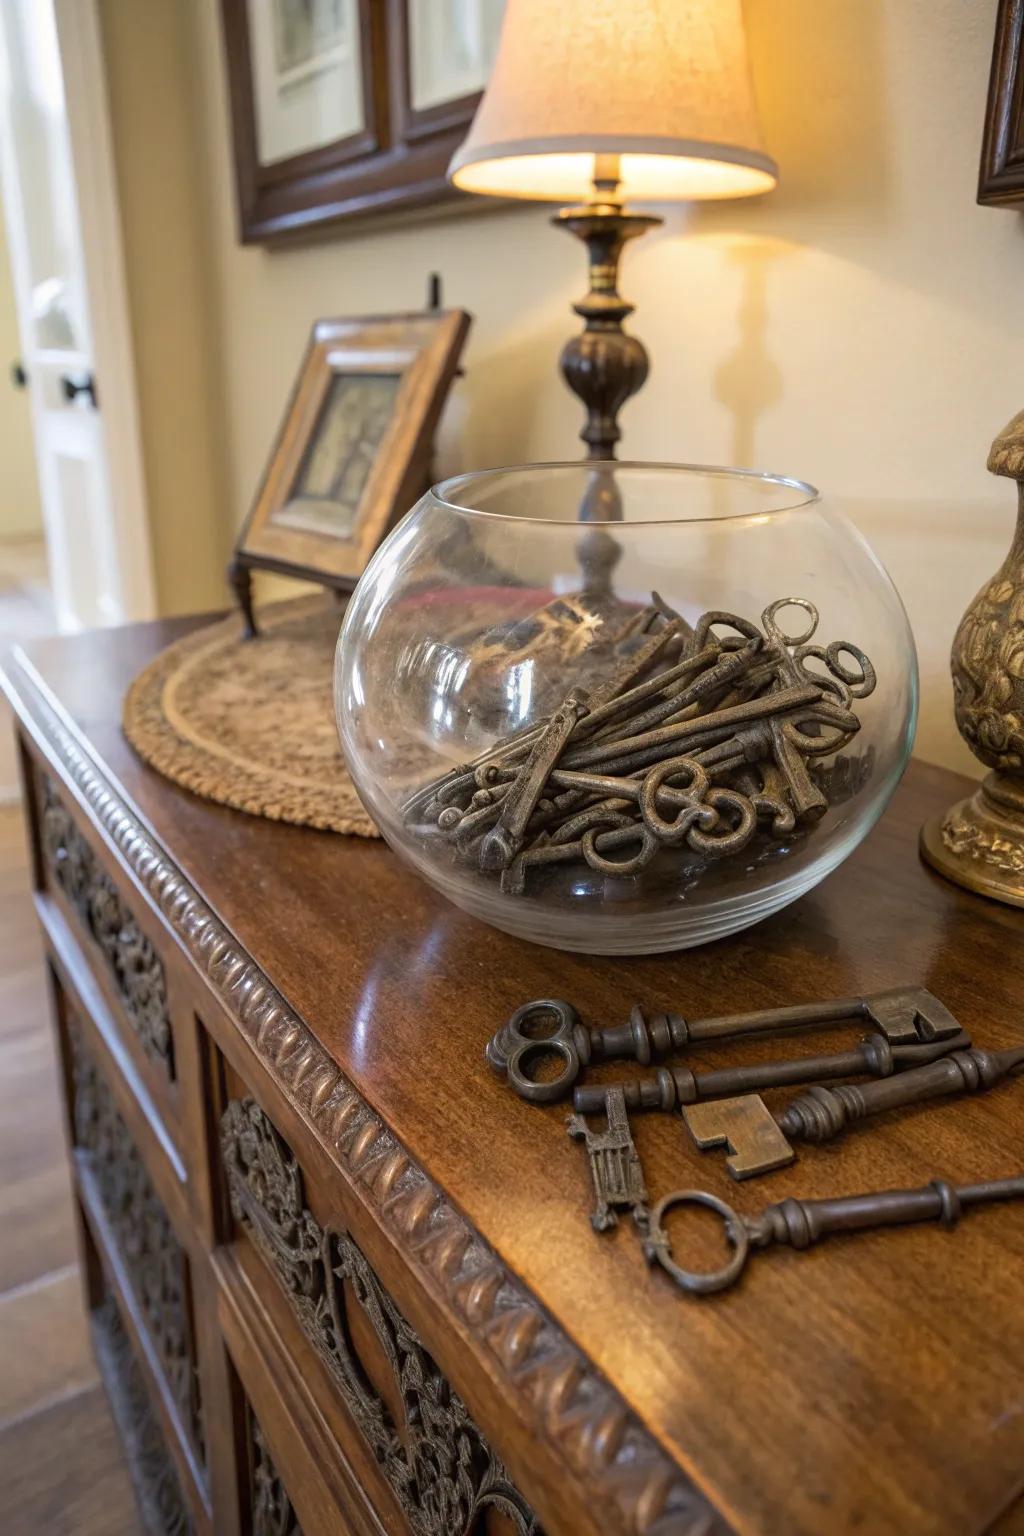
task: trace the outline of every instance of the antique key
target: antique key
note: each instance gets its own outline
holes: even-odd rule
[[[642,1244],[648,1264],[659,1263],[683,1290],[700,1296],[729,1289],[739,1278],[752,1250],[785,1243],[800,1251],[833,1233],[862,1231],[878,1227],[938,1221],[951,1230],[965,1209],[996,1201],[1024,1198],[1024,1175],[958,1188],[940,1179],[918,1189],[885,1191],[835,1199],[801,1200],[790,1198],[769,1206],[756,1217],[739,1216],[725,1201],[706,1191],[681,1190],[664,1197],[650,1213],[648,1230]],[[681,1205],[700,1206],[716,1212],[724,1220],[726,1240],[734,1250],[726,1264],[718,1271],[696,1272],[683,1269],[675,1262],[663,1221],[668,1209]]]
[[[937,998],[922,987],[905,986],[861,997],[794,1005],[726,1016],[687,1020],[673,1012],[648,1017],[635,1005],[627,1023],[603,1029],[585,1027],[574,1008],[563,1000],[543,999],[520,1006],[485,1048],[488,1062],[525,1099],[537,1103],[553,1102],[568,1094],[585,1065],[611,1059],[632,1059],[645,1066],[689,1045],[863,1021],[882,1033],[893,1047],[951,1039],[960,1035],[960,1024]],[[548,1081],[536,1081],[530,1075],[530,1067],[552,1054],[562,1057],[561,1071]],[[530,1033],[531,1026],[554,1019],[555,1030],[544,1037]]]
[[[728,1147],[727,1170],[735,1180],[751,1177],[791,1162],[795,1155],[789,1141],[802,1140],[818,1144],[834,1139],[848,1126],[873,1115],[951,1095],[983,1091],[994,1086],[1024,1066],[1024,1046],[999,1052],[982,1049],[958,1050],[941,1059],[868,1084],[814,1085],[791,1102],[787,1109],[774,1116],[760,1097],[754,1094],[684,1107],[681,1114],[699,1148]]]
[[[480,851],[481,867],[491,869],[501,869],[510,864],[521,845],[527,823],[541,795],[546,781],[572,731],[588,710],[588,695],[584,691],[572,689],[562,705],[554,714],[535,743],[502,804],[496,825],[484,837]]]
[[[819,1082],[852,1075],[887,1077],[903,1068],[925,1065],[952,1052],[970,1047],[970,1037],[961,1030],[957,1035],[929,1043],[892,1046],[883,1034],[871,1034],[850,1050],[697,1073],[685,1067],[663,1067],[646,1077],[621,1083],[576,1087],[573,1098],[575,1111],[590,1114],[603,1108],[608,1092],[621,1088],[627,1110],[654,1110],[670,1112],[676,1108],[705,1100],[755,1092],[761,1089]]]
[[[570,1138],[584,1140],[590,1161],[596,1204],[590,1219],[595,1231],[604,1231],[617,1224],[616,1207],[632,1207],[634,1219],[642,1226],[646,1223],[647,1192],[641,1164],[631,1136],[627,1113],[621,1092],[612,1091],[607,1098],[607,1130],[599,1133],[591,1132],[579,1114],[568,1116],[567,1125]]]

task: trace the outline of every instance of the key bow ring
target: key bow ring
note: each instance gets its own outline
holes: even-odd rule
[[[841,709],[849,710],[853,699],[864,699],[874,691],[877,679],[872,663],[862,649],[849,641],[841,640],[824,646],[811,640],[818,628],[819,614],[814,604],[803,598],[781,598],[769,605],[762,614],[762,626],[768,643],[790,653],[791,681],[811,682],[831,693]],[[786,608],[802,610],[807,616],[806,628],[795,633],[788,633],[777,617]],[[819,662],[822,670],[807,665],[809,661]]]
[[[562,1098],[579,1074],[582,1063],[589,1059],[589,1042],[582,1029],[578,1014],[570,1004],[558,999],[541,999],[526,1004],[516,1010],[486,1047],[486,1057],[492,1068],[506,1077],[509,1084],[522,1098],[535,1103],[550,1103]],[[564,1066],[550,1081],[532,1078],[529,1069],[543,1058],[561,1056]],[[530,1025],[545,1020],[554,1020],[554,1028],[546,1033],[530,1033]]]
[[[681,1289],[695,1295],[708,1295],[730,1288],[739,1278],[753,1249],[762,1250],[779,1244],[803,1251],[830,1235],[936,1221],[950,1231],[968,1210],[996,1202],[1024,1200],[1024,1174],[973,1185],[955,1186],[940,1177],[919,1188],[878,1191],[830,1199],[799,1199],[790,1197],[764,1208],[757,1216],[744,1217],[735,1212],[727,1203],[709,1192],[689,1189],[668,1194],[650,1211],[648,1229],[642,1245],[648,1264],[659,1263]],[[725,1239],[734,1251],[720,1269],[703,1272],[686,1270],[676,1263],[664,1225],[664,1217],[671,1208],[681,1205],[699,1206],[715,1212],[724,1221]]]
[[[739,1279],[749,1255],[750,1235],[746,1224],[727,1202],[710,1192],[693,1189],[675,1191],[662,1199],[650,1210],[648,1230],[641,1245],[648,1264],[659,1263],[683,1290],[696,1295],[712,1294],[728,1289]],[[726,1240],[734,1250],[725,1264],[715,1271],[703,1272],[686,1270],[676,1263],[663,1221],[670,1209],[681,1205],[698,1206],[712,1211],[723,1219]]]

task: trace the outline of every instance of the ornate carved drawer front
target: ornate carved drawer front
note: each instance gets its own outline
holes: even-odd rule
[[[77,918],[79,935],[86,937],[89,955],[118,1002],[120,1011],[142,1056],[159,1084],[169,1085],[175,1082],[174,1044],[164,966],[152,944],[140,928],[134,914],[77,825],[49,776],[39,773],[41,863],[45,882],[61,892]]]
[[[200,1466],[205,1464],[205,1438],[199,1374],[196,1363],[195,1337],[189,1263],[106,1082],[90,1053],[80,1023],[69,1014],[67,1024],[73,1080],[73,1124],[76,1160],[86,1205],[98,1205],[110,1241],[125,1272],[133,1300],[159,1364],[181,1428]]]
[[[260,1424],[247,1403],[245,1415],[245,1428],[248,1458],[249,1490],[249,1507],[252,1536],[304,1536],[289,1497],[275,1465]]]
[[[91,1320],[94,1350],[103,1377],[146,1529],[155,1536],[193,1536],[194,1530],[172,1460],[169,1455],[143,1377],[113,1297],[108,1295],[92,1313]]]
[[[467,1410],[396,1306],[350,1234],[330,1224],[322,1225],[308,1205],[302,1174],[294,1155],[259,1106],[248,1096],[230,1098],[221,1118],[221,1147],[233,1218],[276,1277],[301,1328],[367,1445],[415,1536],[483,1536],[499,1529],[521,1536],[541,1536],[533,1514]]]

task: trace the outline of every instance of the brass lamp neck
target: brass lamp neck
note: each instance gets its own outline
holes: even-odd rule
[[[587,203],[621,209],[623,200],[619,194],[620,178],[620,157],[616,154],[599,154],[594,156],[594,164],[591,193]]]
[[[586,295],[572,307],[585,323],[583,332],[567,341],[559,360],[565,381],[586,407],[586,421],[580,434],[590,461],[613,460],[621,433],[617,416],[624,403],[642,387],[648,372],[648,354],[639,339],[624,332],[623,321],[634,309],[618,292],[619,261],[626,243],[662,222],[656,217],[626,212],[619,196],[618,156],[596,156],[591,198],[584,204],[563,208],[552,221],[581,239],[587,248],[589,285]],[[612,570],[621,553],[618,543],[604,528],[594,528],[582,538],[578,550],[586,593],[593,603],[612,599]],[[580,509],[580,521],[614,522],[622,516],[615,480],[596,471]]]
[[[626,212],[620,202],[596,201],[561,209],[552,221],[584,242],[588,255],[589,290],[572,308],[585,322],[584,331],[566,344],[560,360],[565,380],[587,409],[587,419],[581,434],[590,458],[612,458],[621,435],[617,417],[624,402],[640,389],[648,373],[648,357],[640,340],[624,332],[622,322],[634,309],[618,291],[619,264],[624,245],[662,222],[658,217]]]

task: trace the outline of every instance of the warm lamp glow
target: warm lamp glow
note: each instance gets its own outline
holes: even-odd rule
[[[622,154],[619,163],[619,179],[624,193],[641,200],[686,200],[731,198],[759,194],[772,189],[778,181],[769,158],[763,155],[758,164],[707,158],[710,146],[695,145],[690,155],[674,150]],[[524,153],[513,155],[503,149],[495,159],[478,159],[460,168],[457,155],[450,170],[451,180],[464,191],[560,202],[585,195],[593,182],[594,152]],[[721,154],[731,152],[724,145]]]
[[[508,0],[497,58],[469,133],[450,164],[449,179],[465,191],[566,203],[552,222],[584,243],[590,288],[572,307],[586,325],[562,350],[560,364],[565,380],[587,409],[581,436],[591,460],[614,458],[621,435],[618,413],[648,377],[648,355],[640,339],[623,328],[633,308],[617,289],[620,258],[626,245],[663,221],[651,213],[628,209],[626,199],[680,201],[741,197],[769,191],[777,182],[777,167],[762,146],[747,57],[740,0]],[[580,545],[586,591],[610,600],[617,544],[595,536]],[[614,519],[595,480],[593,504],[580,507],[581,521]]]
[[[682,200],[737,197],[769,191],[777,182],[777,167],[762,147],[747,59],[740,0],[510,0],[492,76],[469,133],[450,165],[449,178],[464,191],[557,201],[585,198],[592,191],[596,157],[617,156],[618,195],[646,200]]]

